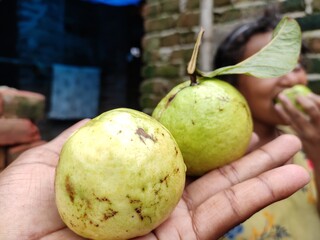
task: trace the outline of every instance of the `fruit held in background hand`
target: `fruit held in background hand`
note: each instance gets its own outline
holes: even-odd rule
[[[61,151],[59,163],[56,170],[55,186],[56,196],[56,203],[61,217],[68,227],[81,236],[92,239],[127,239],[146,234],[151,231],[164,221],[174,209],[181,197],[184,188],[185,178],[185,166],[178,146],[169,131],[153,118],[143,113],[128,109],[116,109],[100,115],[89,122],[73,134],[67,141]]]
[[[232,86],[226,82],[215,79],[200,79],[192,85],[190,81],[183,82],[174,88],[162,99],[153,112],[152,116],[161,122],[164,126],[168,128],[176,140],[183,155],[187,168],[187,175],[201,175],[213,169],[226,164],[239,158],[246,152],[251,136],[253,127],[250,110],[244,97]]]
[[[289,98],[292,103],[293,103],[295,107],[301,111],[303,111],[303,109],[301,105],[297,102],[296,98],[299,96],[305,96],[312,92],[308,87],[304,85],[299,84],[287,89],[286,89],[282,92],[285,96]]]

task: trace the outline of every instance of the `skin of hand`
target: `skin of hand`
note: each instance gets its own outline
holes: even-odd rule
[[[303,108],[304,112],[297,110],[288,98],[283,94],[279,94],[279,99],[282,103],[275,106],[278,112],[287,123],[289,125],[290,125],[302,142],[304,151],[309,159],[312,161],[314,168],[314,172],[318,194],[320,191],[320,147],[319,149],[320,143],[320,96],[312,93],[305,96],[301,96],[297,97],[297,101]],[[320,201],[317,202],[318,211],[320,212]]]
[[[304,113],[295,108],[293,104],[290,101],[283,93],[279,94],[279,99],[282,103],[275,106],[278,112],[287,123],[289,125],[293,128],[307,149],[312,148],[313,145],[316,145],[315,150],[320,144],[320,96],[312,93],[306,96],[301,96],[297,97],[297,100],[304,110]],[[320,156],[320,149],[318,149],[319,154],[309,154],[312,156]]]
[[[161,239],[169,240],[174,239],[217,239],[234,226],[240,223],[264,207],[276,201],[286,198],[308,183],[310,179],[309,175],[302,167],[291,164],[284,165],[301,147],[301,143],[298,138],[292,135],[283,135],[273,141],[249,153],[240,159],[228,165],[212,171],[197,179],[188,179],[182,198],[170,217],[156,229],[147,235],[136,239],[142,240]],[[84,124],[88,120],[83,120],[70,128],[53,140],[41,146],[26,151],[0,174],[0,239],[13,240],[58,240],[62,239],[75,240],[84,239],[69,230],[60,218],[55,203],[54,185],[55,169],[59,159],[59,153],[64,143],[71,133]]]

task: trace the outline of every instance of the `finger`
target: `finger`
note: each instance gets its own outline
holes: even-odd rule
[[[298,110],[291,101],[291,100],[282,93],[281,92],[278,96],[278,98],[280,101],[283,108],[290,117],[291,119],[297,116],[298,115],[300,115],[301,111]]]
[[[274,106],[276,110],[280,116],[284,121],[287,125],[290,125],[291,124],[291,120],[289,115],[285,112],[284,108],[281,103],[278,103]]]
[[[51,234],[44,236],[45,240],[55,240],[59,239],[76,240],[86,240],[85,238],[81,237],[73,232],[68,228],[65,227],[55,232],[49,233]]]
[[[292,102],[283,94],[279,94],[278,98],[281,102],[281,104],[283,109],[281,112],[281,107],[278,105],[275,106],[278,112],[286,121],[289,124],[295,129],[299,131],[303,131],[309,123],[309,117],[304,113],[296,108]]]
[[[88,119],[85,119],[78,122],[72,126],[61,133],[61,134],[51,141],[38,147],[36,147],[26,151],[18,157],[18,159],[14,161],[14,164],[29,163],[36,163],[45,164],[54,167],[56,166],[61,149],[63,145],[69,136],[75,131],[82,126],[87,122],[88,122]]]
[[[304,111],[309,117],[310,122],[311,122],[318,125],[320,122],[320,107],[312,96],[301,96],[297,98],[298,103],[301,105],[304,110]]]
[[[313,93],[309,94],[308,93],[308,97],[312,99],[317,105],[319,108],[320,106],[320,95]]]
[[[253,133],[251,138],[249,146],[247,152],[248,153],[252,152],[256,147],[259,142],[259,138],[257,134],[255,133]]]
[[[247,219],[255,213],[270,204],[289,196],[307,184],[310,179],[309,175],[306,170],[299,166],[295,165],[287,165],[269,171],[260,175],[256,178],[250,179],[244,182],[222,191],[215,195],[214,195],[198,207],[194,213],[194,225],[198,235],[198,239],[216,239],[236,225]]]
[[[60,151],[62,147],[65,142],[70,136],[73,133],[82,126],[90,120],[88,119],[83,119],[62,132],[62,133],[50,142],[48,143],[46,147],[55,152],[60,153]]]
[[[188,185],[184,194],[184,198],[195,208],[211,196],[217,192],[230,187],[236,184],[256,176],[268,170],[282,165],[286,162],[296,153],[301,149],[301,143],[299,139],[292,135],[282,135],[273,141],[263,146],[257,150],[243,157],[239,160],[231,163],[225,166],[210,172]]]

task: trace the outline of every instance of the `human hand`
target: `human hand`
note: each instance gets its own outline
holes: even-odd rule
[[[309,94],[306,96],[297,96],[297,102],[301,105],[304,110],[304,112],[299,111],[286,96],[281,92],[278,97],[282,104],[277,104],[276,108],[284,120],[292,127],[303,142],[307,142],[311,144],[317,144],[319,147],[320,139],[320,96],[313,93]]]
[[[239,160],[218,169],[212,171],[197,179],[189,179],[182,197],[179,203],[169,218],[155,230],[145,236],[136,238],[140,240],[155,239],[217,239],[234,226],[243,221],[262,208],[274,202],[287,197],[308,183],[310,175],[302,168],[295,165],[281,166],[301,148],[300,142],[296,137],[289,135],[284,135],[243,157]],[[0,239],[17,240],[41,239],[46,240],[60,239],[77,240],[83,239],[68,229],[59,216],[54,199],[54,184],[55,168],[58,162],[60,149],[70,134],[86,122],[85,120],[78,123],[47,144],[35,148],[25,152],[14,162],[7,167],[0,175]]]
[[[304,113],[295,108],[291,102],[283,93],[279,94],[279,99],[282,103],[275,106],[278,112],[286,122],[290,125],[302,142],[303,148],[309,159],[311,159],[317,169],[320,169],[320,109],[320,96],[313,93],[309,94],[306,96],[299,96],[297,100],[304,110]]]

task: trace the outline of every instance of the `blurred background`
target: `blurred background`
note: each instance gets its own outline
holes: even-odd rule
[[[60,130],[59,125],[63,128],[81,118],[92,117],[106,110],[123,106],[139,109],[139,85],[141,81],[141,40],[144,32],[141,11],[144,1],[137,0],[117,1],[74,0],[50,0],[46,1],[32,0],[5,0],[0,2],[0,84],[18,89],[41,93],[46,97],[45,108],[45,121],[38,122],[44,129],[43,135],[45,139],[51,139]]]
[[[211,70],[213,56],[217,46],[227,34],[238,24],[260,16],[266,7],[273,5],[277,7],[281,14],[290,16],[296,19],[300,25],[303,33],[303,38],[310,51],[305,57],[310,86],[314,92],[320,93],[320,0],[148,0],[144,1],[133,0],[0,0],[0,89],[0,126],[8,126],[0,130],[0,160],[5,158],[13,160],[19,153],[33,146],[52,139],[64,129],[83,118],[91,118],[102,112],[118,107],[128,107],[150,113],[163,96],[176,84],[187,79],[186,67],[191,55],[196,37],[201,25],[205,30],[199,60],[199,68],[203,70]],[[17,130],[19,137],[9,140],[8,134],[14,135],[12,128]],[[29,136],[21,140],[23,134]]]

